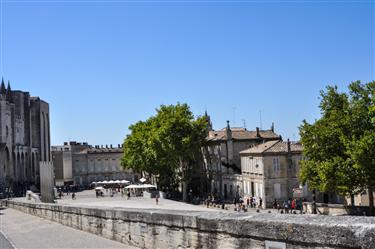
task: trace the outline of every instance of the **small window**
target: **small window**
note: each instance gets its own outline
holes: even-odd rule
[[[273,160],[273,166],[274,172],[277,172],[277,174],[280,170],[279,158],[278,157],[274,157]]]

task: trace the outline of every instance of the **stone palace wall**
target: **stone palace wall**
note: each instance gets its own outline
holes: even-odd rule
[[[223,248],[227,249],[236,248],[275,248],[302,249],[323,248],[327,249],[362,248],[375,248],[375,218],[371,217],[304,215],[253,213],[208,212],[194,211],[183,211],[151,209],[100,208],[71,206],[58,204],[32,203],[14,200],[8,200],[5,204],[9,207],[56,222],[130,245],[142,248]],[[272,243],[277,245],[269,247]]]

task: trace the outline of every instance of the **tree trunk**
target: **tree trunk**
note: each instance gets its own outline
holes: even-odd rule
[[[368,188],[369,204],[369,215],[374,215],[374,203],[373,188],[371,187]]]
[[[183,201],[186,202],[187,202],[187,186],[185,174],[185,169],[183,160],[181,158],[179,159],[180,163],[180,167],[182,175],[182,189]]]
[[[185,185],[187,185],[185,180],[183,180],[182,183],[182,188],[183,194],[182,192],[183,196],[183,201],[185,202],[189,201],[187,199],[187,189],[186,191],[187,186]]]

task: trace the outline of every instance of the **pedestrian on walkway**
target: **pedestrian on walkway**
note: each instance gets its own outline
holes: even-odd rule
[[[294,199],[293,198],[291,206],[292,210],[295,210],[296,208],[296,200]]]
[[[76,199],[76,195],[73,191],[72,195],[72,199],[75,200]]]
[[[155,199],[156,201],[156,205],[158,205],[159,201],[159,196],[157,195]]]
[[[277,207],[277,200],[275,198],[273,204],[273,209],[276,209]]]

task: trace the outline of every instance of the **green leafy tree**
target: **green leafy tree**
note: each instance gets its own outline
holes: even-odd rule
[[[357,194],[361,192],[365,189],[369,190],[370,207],[373,207],[373,201],[372,190],[375,185],[374,144],[375,120],[374,116],[375,112],[374,105],[374,81],[364,85],[358,81],[350,84],[348,93],[339,93],[337,87],[328,86],[325,92],[321,90],[321,101],[320,105],[321,113],[321,118],[317,120],[312,124],[304,121],[300,127],[301,140],[304,146],[304,154],[306,159],[302,161],[300,175],[302,182],[307,183],[312,188],[324,192],[335,192],[344,196]]]
[[[124,155],[122,159],[122,164],[124,167],[146,172],[157,177],[159,186],[171,188],[175,188],[182,181],[183,199],[186,200],[187,186],[192,177],[188,173],[192,169],[200,167],[201,157],[200,151],[206,135],[206,120],[202,117],[195,119],[188,105],[179,103],[176,105],[161,105],[156,114],[144,122],[141,121],[130,127],[131,134],[124,140]]]

